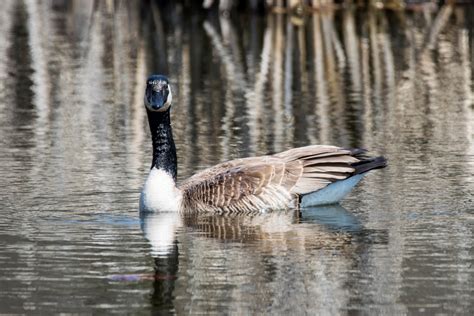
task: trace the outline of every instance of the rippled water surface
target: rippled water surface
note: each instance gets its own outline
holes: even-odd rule
[[[169,311],[178,313],[293,314],[392,314],[419,313],[474,314],[474,107],[474,8],[466,6],[400,12],[348,9],[316,13],[302,18],[283,15],[221,17],[211,14],[192,14],[173,5],[161,8],[152,3],[127,1],[1,1],[0,22],[0,313],[94,313],[113,312],[139,314]],[[299,145],[324,144],[365,147],[388,158],[390,167],[372,172],[340,206],[243,216],[219,216],[181,217],[170,214],[139,216],[138,195],[151,161],[151,148],[143,98],[145,78],[152,73],[169,74],[174,93],[173,125],[179,160],[179,179],[184,179],[200,169],[233,158],[276,152]]]

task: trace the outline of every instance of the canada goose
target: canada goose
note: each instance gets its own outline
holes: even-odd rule
[[[202,171],[184,181],[176,186],[177,168],[176,150],[172,134],[170,115],[172,96],[168,78],[161,75],[152,75],[147,80],[144,101],[153,143],[153,158],[150,172],[140,196],[140,210],[153,212],[166,211],[223,213],[228,212],[251,212],[274,209],[294,208],[337,203],[359,182],[366,172],[387,166],[383,156],[373,158],[366,156],[363,149],[348,149],[332,146],[314,145],[292,149],[272,155],[239,159],[222,163]]]

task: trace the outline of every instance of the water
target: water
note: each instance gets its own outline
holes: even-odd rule
[[[473,86],[474,54],[474,8],[466,6],[423,11],[399,12],[348,9],[289,18],[284,15],[221,17],[212,14],[194,15],[171,4],[163,8],[136,2],[22,1],[3,1],[0,17],[0,313],[113,313],[148,314],[168,311],[183,314],[337,314],[474,313],[474,139]],[[389,158],[389,168],[372,172],[340,206],[247,216],[207,216],[183,218],[167,214],[138,216],[138,195],[151,161],[151,148],[143,103],[144,83],[150,73],[168,73],[174,90],[173,125],[179,160],[179,179],[184,179],[200,169],[228,159],[284,150],[296,146],[317,143],[364,147]]]

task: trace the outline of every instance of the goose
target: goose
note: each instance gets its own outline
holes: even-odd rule
[[[151,75],[146,82],[144,102],[149,124],[153,148],[153,155],[151,168],[140,195],[139,210],[146,212],[196,212],[201,213],[264,212],[270,210],[297,208],[337,203],[349,193],[370,170],[384,168],[387,163],[383,156],[369,157],[364,149],[354,148],[344,148],[326,145],[312,145],[296,148],[270,155],[237,159],[221,163],[204,170],[177,184],[177,158],[170,117],[172,94],[168,78],[163,75]]]

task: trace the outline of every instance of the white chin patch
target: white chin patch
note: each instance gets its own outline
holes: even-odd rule
[[[168,110],[171,105],[172,101],[172,96],[171,87],[168,87],[169,91],[168,96],[166,102],[163,107],[158,110],[163,111]]]

